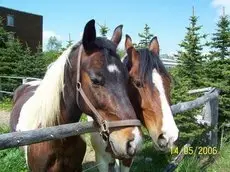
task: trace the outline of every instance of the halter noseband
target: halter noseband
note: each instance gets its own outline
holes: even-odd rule
[[[76,100],[79,108],[80,108],[79,99],[79,94],[81,95],[85,102],[93,113],[94,113],[96,121],[100,127],[99,132],[100,130],[100,134],[105,141],[108,141],[109,139],[109,128],[127,127],[136,126],[141,126],[141,122],[139,120],[135,119],[125,120],[109,122],[109,121],[103,119],[100,114],[93,105],[87,97],[81,86],[80,77],[80,66],[83,47],[81,44],[78,52],[77,71],[77,75],[76,96]]]

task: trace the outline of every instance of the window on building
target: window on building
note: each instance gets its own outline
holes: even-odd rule
[[[7,26],[12,26],[13,28],[14,24],[14,16],[12,15],[7,15]]]

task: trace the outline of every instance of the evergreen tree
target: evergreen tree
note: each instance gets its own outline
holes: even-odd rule
[[[203,47],[202,40],[207,36],[200,33],[202,26],[198,26],[197,21],[198,23],[198,17],[194,15],[194,11],[193,14],[189,19],[190,23],[188,27],[186,27],[187,32],[183,41],[179,45],[181,49],[178,52],[176,56],[179,64],[172,70],[172,74],[174,81],[172,93],[172,103],[174,104],[180,102],[187,101],[195,99],[194,95],[188,95],[188,91],[192,89],[196,89],[203,86],[202,66],[204,62],[205,58],[202,54]],[[181,131],[181,138],[186,141],[189,137],[198,135],[204,130],[198,127],[196,123],[194,123],[194,116],[200,113],[200,109],[193,109],[195,110],[176,115],[176,121]]]
[[[68,39],[66,48],[71,47],[69,46],[73,45],[73,39],[72,41],[71,37],[69,33],[69,41]]]
[[[31,54],[31,51],[29,47],[26,47],[26,48],[21,56],[20,60],[18,61],[16,70],[17,76],[21,76],[32,77],[42,78],[44,75],[46,69],[46,65],[45,61],[43,57],[43,53],[42,52],[38,52],[35,54]]]
[[[211,56],[211,59],[222,59],[222,60],[230,57],[230,23],[229,16],[224,14],[220,17],[220,18],[217,24],[217,28],[216,33],[213,34],[212,42],[211,43],[211,48],[214,50],[210,52]]]
[[[48,41],[47,46],[47,50],[50,51],[60,51],[62,47],[62,45],[61,41],[58,40],[55,36],[51,36]]]
[[[106,37],[107,37],[107,32],[108,34],[109,29],[106,25],[106,24],[101,25],[99,24],[98,24],[100,28],[100,30],[99,31],[101,36]]]
[[[213,34],[212,41],[209,47],[213,49],[210,53],[210,60],[206,65],[204,69],[205,73],[205,77],[206,85],[207,86],[215,87],[221,90],[221,92],[219,102],[219,113],[220,115],[219,120],[221,125],[224,122],[230,122],[230,68],[230,25],[229,16],[225,15],[223,11],[223,15],[219,18],[217,25],[216,33]]]
[[[206,35],[201,35],[200,31],[202,27],[197,25],[198,17],[193,14],[190,18],[190,23],[189,27],[186,28],[187,32],[184,39],[179,45],[181,49],[176,56],[178,60],[179,64],[177,67],[177,73],[176,75],[180,78],[184,85],[186,85],[188,89],[193,89],[202,86],[202,81],[200,78],[202,75],[202,65],[205,59],[205,57],[202,53],[203,48],[205,44],[202,44],[202,39],[206,38]]]
[[[144,29],[143,33],[138,33],[139,38],[140,36],[140,41],[137,47],[142,48],[146,48],[148,47],[150,42],[153,37],[153,34],[150,33],[150,28],[146,23]]]
[[[30,50],[28,47],[26,48],[22,45],[18,39],[12,37],[12,33],[10,33],[4,30],[3,26],[0,21],[0,53],[0,75],[11,76],[22,76],[41,77],[44,73],[44,63],[43,59],[38,56],[37,55],[42,52],[40,51],[39,50],[38,54],[32,55]],[[2,78],[2,89],[6,91],[13,91],[15,88],[21,84],[20,80]]]

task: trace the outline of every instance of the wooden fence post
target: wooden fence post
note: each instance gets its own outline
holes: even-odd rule
[[[209,146],[217,146],[218,142],[218,128],[217,130],[218,124],[218,115],[219,117],[218,110],[218,97],[215,97],[217,98],[211,100],[206,103],[203,109],[204,119],[204,121],[206,121],[208,125],[209,126],[213,128],[213,130],[208,132],[207,135],[208,142]],[[219,93],[219,90],[216,89],[212,90]],[[207,94],[206,92],[205,94]]]
[[[25,84],[27,82],[27,78],[23,78],[22,80],[22,84]]]

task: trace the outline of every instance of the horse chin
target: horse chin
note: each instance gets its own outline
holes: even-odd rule
[[[158,144],[155,136],[151,136],[153,144],[153,148],[156,149],[154,150],[162,153],[168,153],[170,151],[171,147],[170,145],[169,145],[165,147],[160,147]]]
[[[109,141],[109,143],[106,148],[106,152],[110,152],[111,156],[116,159],[123,160],[123,159],[127,159],[131,158],[129,155],[123,152],[118,151],[116,148],[116,147],[112,141]],[[118,149],[120,150],[119,147]]]

